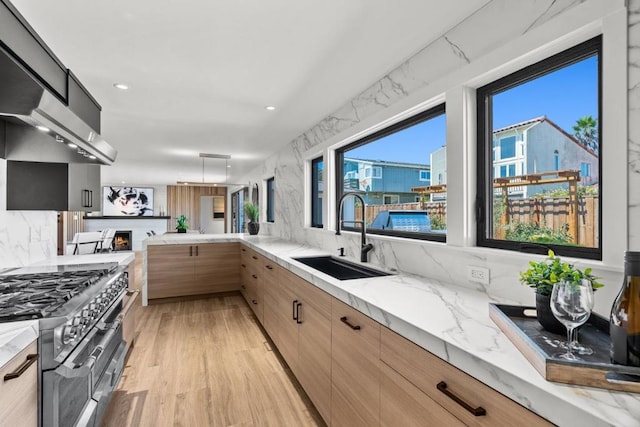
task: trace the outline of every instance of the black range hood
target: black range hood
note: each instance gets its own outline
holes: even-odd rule
[[[0,0],[0,116],[13,117],[31,126],[44,126],[59,140],[77,145],[79,151],[96,157],[97,162],[108,165],[114,162],[118,152],[100,136],[100,107],[72,73],[61,63],[11,4],[4,0]]]

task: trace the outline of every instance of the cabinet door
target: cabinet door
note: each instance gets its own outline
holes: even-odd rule
[[[195,277],[194,290],[194,294],[203,294],[219,292],[234,291],[239,289],[240,273],[239,265],[240,263],[240,257],[239,244],[234,242],[229,243],[220,243],[202,244],[194,245]]]
[[[381,427],[394,427],[398,426],[409,427],[421,427],[426,425],[443,426],[465,426],[462,422],[404,378],[384,363],[381,363],[380,420]]]
[[[332,427],[344,426],[353,427],[358,426],[369,427],[379,425],[380,391],[380,325],[373,320],[337,299],[332,298],[332,383],[331,420]]]
[[[298,328],[298,380],[325,421],[329,423],[331,419],[331,296],[295,275],[293,281],[296,285],[296,291],[301,302],[297,312],[299,321]]]
[[[0,368],[0,424],[15,427],[33,427],[37,426],[38,419],[37,394],[37,375],[38,371],[37,364],[37,342],[35,341],[10,361],[4,367]],[[29,367],[18,376],[12,379],[7,379],[6,375],[16,373],[23,367],[28,365],[32,363]],[[27,356],[35,354],[35,361]]]
[[[76,164],[70,163],[68,166],[68,202],[70,211],[100,211],[102,197],[101,190],[100,165],[84,164]]]
[[[276,269],[275,276],[271,276],[272,280],[268,280],[264,287],[264,326],[283,357],[296,376],[297,374],[298,348],[298,326],[295,319],[296,305],[297,300],[290,284],[290,274],[282,269]]]
[[[194,281],[195,266],[194,261],[194,250],[192,245],[153,245],[147,247],[147,272],[148,278],[147,291],[148,299],[173,297],[180,296],[191,295]]]

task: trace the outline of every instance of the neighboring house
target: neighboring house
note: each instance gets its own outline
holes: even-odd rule
[[[361,159],[344,158],[344,188],[368,192],[364,197],[366,203],[373,205],[407,203],[419,201],[419,195],[410,191],[411,187],[431,185],[431,171],[429,165]]]
[[[561,170],[575,169],[580,170],[580,184],[587,186],[597,184],[599,180],[598,172],[598,156],[548,118],[544,116],[495,130],[493,134],[493,157],[494,177],[504,177],[531,174]],[[567,184],[549,184],[514,187],[509,190],[510,196],[519,197],[527,197],[544,191],[565,186]]]
[[[446,163],[447,159],[446,154],[446,145],[445,145],[430,154],[430,158],[432,178],[430,185],[439,185],[447,183],[447,167]],[[431,201],[437,202],[438,201],[446,201],[446,193],[435,193],[431,195]]]
[[[493,131],[493,165],[495,178],[531,174],[561,170],[580,170],[580,184],[584,186],[599,184],[598,155],[574,138],[547,117],[543,116]],[[432,179],[430,185],[446,184],[446,145],[430,154]],[[509,188],[510,197],[528,197],[549,190],[567,186],[563,183],[558,184],[534,185]],[[432,194],[432,201],[446,201],[446,193]]]

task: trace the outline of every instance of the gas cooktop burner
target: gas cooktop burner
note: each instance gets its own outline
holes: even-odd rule
[[[55,272],[36,274],[24,274],[4,276],[0,276],[0,322],[7,321],[36,319],[49,316],[76,295],[100,280],[107,272],[107,270],[87,270],[89,271]]]

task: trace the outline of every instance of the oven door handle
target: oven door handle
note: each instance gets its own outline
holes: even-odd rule
[[[120,320],[116,320],[109,326],[108,330],[90,355],[80,365],[70,366],[65,363],[55,369],[56,373],[66,378],[74,378],[86,376],[90,374],[97,360],[100,356],[109,342],[111,341],[119,328],[120,328],[121,324]],[[71,356],[69,359],[74,360]]]

